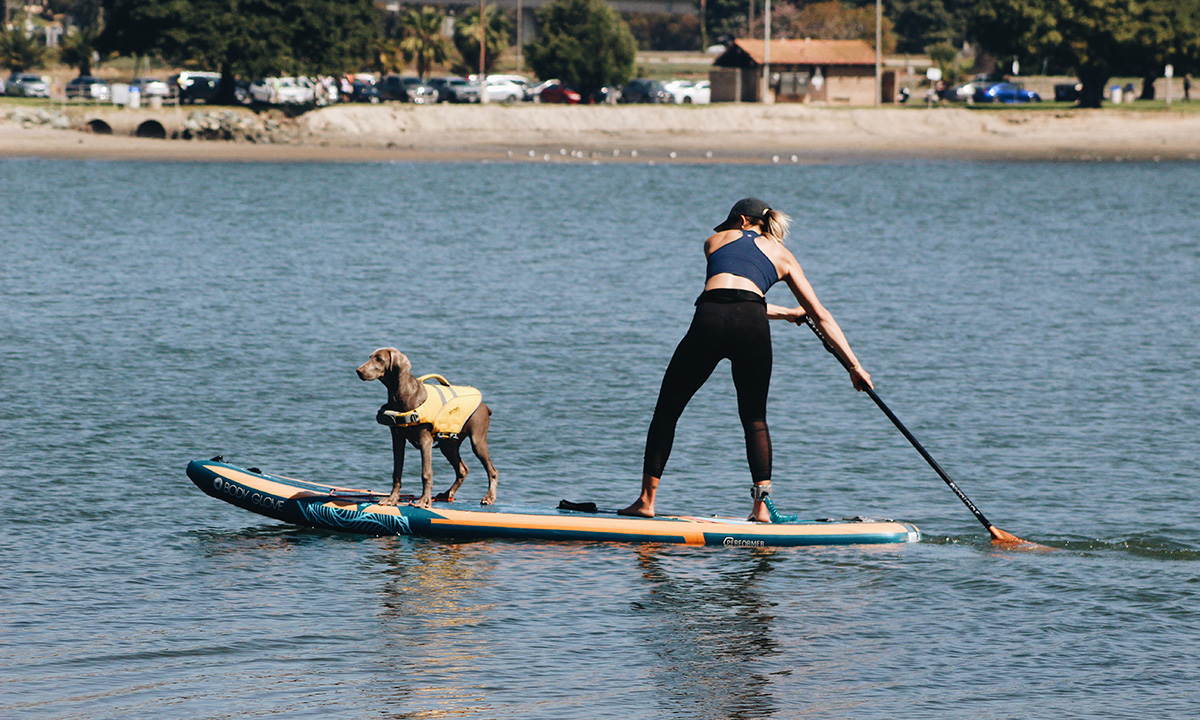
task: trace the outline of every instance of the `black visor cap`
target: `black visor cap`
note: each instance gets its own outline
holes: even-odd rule
[[[770,209],[766,203],[756,198],[748,197],[735,203],[725,221],[714,228],[716,232],[740,228],[742,216],[762,220]]]

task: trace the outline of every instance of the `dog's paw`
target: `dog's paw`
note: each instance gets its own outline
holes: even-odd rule
[[[489,506],[495,503],[496,498],[495,494],[490,493],[480,501],[481,506]]]
[[[432,500],[430,496],[423,496],[412,502],[411,505],[422,508],[429,509],[432,507]]]
[[[435,501],[448,502],[454,502],[454,496],[445,491],[442,492],[433,497]]]

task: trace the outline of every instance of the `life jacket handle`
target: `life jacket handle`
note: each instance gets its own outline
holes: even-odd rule
[[[430,379],[435,379],[442,385],[447,386],[451,385],[448,380],[439,374],[431,373],[416,378],[417,381],[422,383]]]

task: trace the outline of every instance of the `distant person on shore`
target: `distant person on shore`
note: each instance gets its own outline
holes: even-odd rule
[[[1184,75],[1183,82],[1183,102],[1190,102],[1190,93],[1192,81],[1191,74],[1189,73]]]
[[[707,278],[689,329],[677,347],[665,373],[647,437],[640,497],[618,514],[653,518],[657,488],[672,448],[677,420],[696,391],[705,383],[721,359],[730,359],[753,485],[751,521],[770,522],[770,514],[764,502],[770,491],[772,452],[766,417],[766,407],[772,364],[772,348],[768,319],[779,319],[799,324],[810,316],[836,350],[851,363],[850,378],[856,389],[873,388],[869,374],[862,368],[833,317],[819,301],[795,257],[783,244],[791,219],[755,197],[737,201],[726,219],[703,244],[707,262]],[[791,309],[766,303],[765,292],[780,279],[786,283],[800,305]]]

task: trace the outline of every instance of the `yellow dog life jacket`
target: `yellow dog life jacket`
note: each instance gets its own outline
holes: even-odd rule
[[[435,439],[456,439],[466,421],[481,403],[481,391],[471,386],[453,386],[443,377],[437,374],[429,374],[416,378],[427,389],[427,399],[415,409],[404,412],[387,410],[383,413],[390,417],[396,427],[407,427],[420,424],[432,424]],[[436,380],[438,383],[424,383],[430,379]]]

